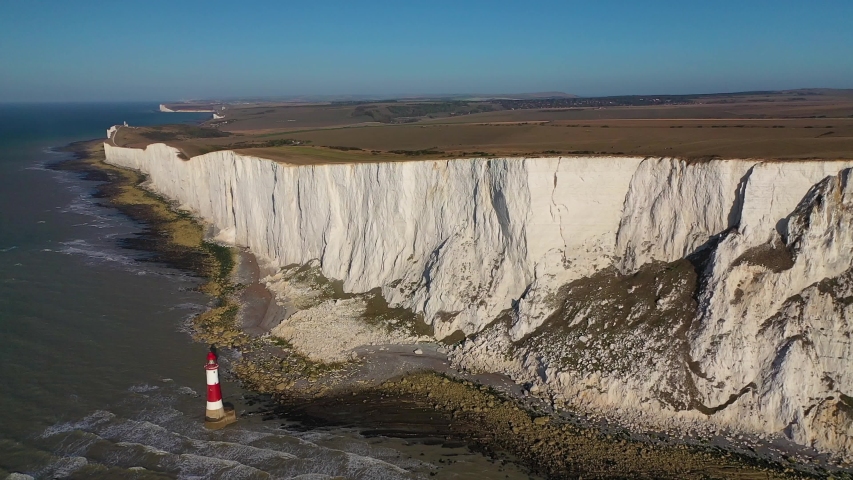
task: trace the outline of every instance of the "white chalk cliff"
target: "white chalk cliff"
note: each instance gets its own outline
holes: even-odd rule
[[[469,337],[454,353],[454,361],[464,367],[502,371],[558,404],[617,415],[627,421],[664,426],[686,424],[779,434],[853,460],[853,178],[851,161],[764,162],[753,160],[718,160],[692,163],[670,158],[595,157],[478,159],[364,164],[292,166],[222,150],[183,161],[172,147],[157,143],[142,150],[105,146],[108,163],[140,170],[150,176],[150,187],[212,224],[219,240],[250,248],[265,265],[280,267],[317,260],[324,276],[342,281],[346,292],[366,292],[378,286],[390,305],[418,312],[441,339],[460,330]]]

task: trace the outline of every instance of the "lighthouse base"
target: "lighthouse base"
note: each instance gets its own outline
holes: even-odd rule
[[[215,420],[208,417],[205,418],[205,427],[212,430],[217,430],[223,428],[228,425],[236,422],[237,419],[235,410],[226,406],[224,412],[224,416],[220,418]]]

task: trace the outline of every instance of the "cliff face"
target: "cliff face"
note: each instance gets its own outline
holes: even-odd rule
[[[608,266],[615,252],[615,239],[627,187],[641,158],[463,160],[293,167],[225,151],[212,153],[186,161],[180,160],[171,148],[157,143],[144,151],[106,146],[108,161],[150,174],[152,188],[215,225],[220,240],[245,246],[270,265],[283,266],[319,258],[324,276],[342,280],[346,291],[363,292],[379,286],[389,303],[423,313],[427,322],[433,323],[439,339],[458,330],[473,334],[518,300],[532,282],[538,281],[540,292]],[[545,313],[533,302],[526,302],[520,325],[538,321]]]
[[[148,173],[152,188],[213,224],[220,240],[247,247],[268,265],[280,267],[317,260],[324,276],[342,280],[346,291],[363,292],[379,287],[391,306],[401,306],[422,314],[440,339],[460,330],[470,338],[453,353],[456,362],[467,367],[502,371],[554,401],[654,424],[698,422],[759,432],[782,433],[799,442],[842,453],[853,451],[853,351],[853,189],[849,162],[817,161],[802,162],[714,161],[691,164],[676,159],[631,157],[487,159],[344,165],[289,166],[223,151],[181,161],[173,148],[160,144],[141,150],[105,146],[108,162]]]

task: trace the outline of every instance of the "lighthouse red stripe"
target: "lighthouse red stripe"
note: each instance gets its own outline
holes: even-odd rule
[[[222,399],[221,389],[219,384],[212,385],[207,385],[207,402],[214,402],[218,401]]]

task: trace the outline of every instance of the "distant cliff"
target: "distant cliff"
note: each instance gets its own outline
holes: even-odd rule
[[[184,161],[167,145],[155,144],[141,150],[105,146],[108,162],[148,173],[152,188],[214,225],[219,240],[247,247],[269,266],[281,267],[317,260],[325,277],[341,280],[346,291],[363,292],[379,287],[390,304],[421,313],[440,339],[461,330],[468,338],[452,355],[460,366],[504,372],[556,404],[616,415],[628,422],[665,426],[698,424],[785,435],[798,442],[849,455],[853,448],[853,188],[849,161],[764,162],[753,160],[722,160],[694,163],[668,158],[592,157],[479,159],[367,164],[290,166],[222,150]]]

